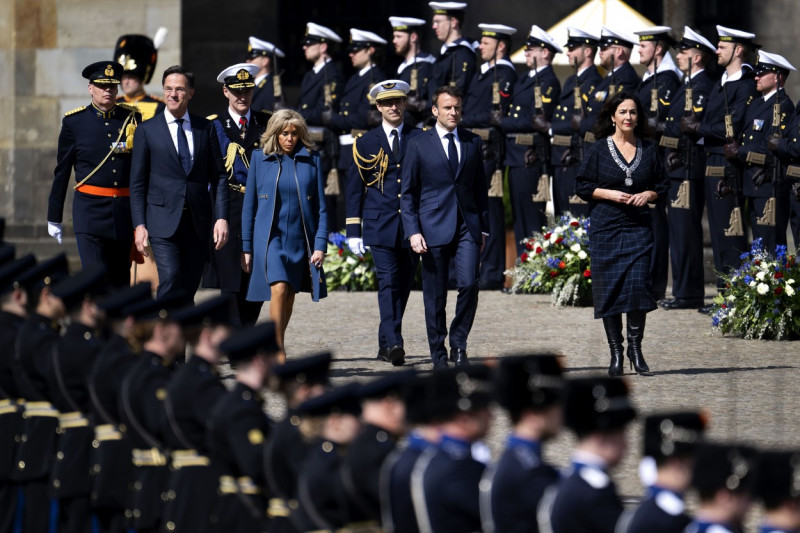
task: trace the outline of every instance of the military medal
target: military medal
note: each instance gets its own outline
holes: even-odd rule
[[[642,155],[642,151],[641,140],[637,141],[637,149],[636,156],[632,164],[628,166],[624,163],[618,155],[614,145],[613,139],[610,135],[607,139],[607,143],[609,151],[617,165],[625,172],[626,176],[624,181],[625,185],[629,187],[633,185],[632,173],[638,168],[641,161]]]

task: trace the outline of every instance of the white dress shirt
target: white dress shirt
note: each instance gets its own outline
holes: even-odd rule
[[[182,117],[174,117],[168,109],[164,109],[164,114],[167,124],[176,152],[178,152],[178,125],[175,120]],[[182,126],[185,133],[188,144],[190,155],[193,163],[194,155],[194,150],[193,135],[188,110],[182,118],[184,119]]]
[[[398,143],[402,142],[401,141],[402,134],[401,132],[402,128],[402,124],[396,128],[390,125],[384,121],[382,124],[383,131],[384,131],[388,141],[389,146],[392,147],[393,137],[391,133],[393,130],[397,130],[397,135]]]
[[[244,116],[246,118],[248,127],[250,125],[251,113],[249,108],[245,115],[240,115],[233,110],[229,106],[228,110],[229,114],[233,120],[236,125],[241,129],[239,125],[240,116]]]

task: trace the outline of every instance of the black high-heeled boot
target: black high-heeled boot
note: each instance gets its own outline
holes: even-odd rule
[[[627,333],[628,343],[627,356],[635,372],[639,374],[651,372],[643,356],[641,348],[646,319],[646,313],[642,311],[636,311],[627,313]]]
[[[603,317],[603,323],[610,351],[611,358],[608,373],[611,376],[619,376],[623,375],[623,363],[624,359],[623,346],[622,323],[622,319],[621,315],[615,315],[610,317]]]

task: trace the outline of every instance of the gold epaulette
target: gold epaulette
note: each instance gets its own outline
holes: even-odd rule
[[[207,120],[212,121],[217,119],[218,118],[218,114],[211,114],[206,117]]]
[[[120,107],[129,111],[139,112],[138,108],[134,105],[122,102],[117,102],[116,105]]]
[[[86,109],[86,106],[83,106],[76,108],[65,113],[64,117],[69,116],[75,114]]]
[[[353,159],[358,169],[359,175],[367,188],[377,183],[383,193],[383,182],[388,166],[389,158],[382,148],[380,148],[377,155],[365,157],[358,153],[358,142],[353,142],[352,149]]]
[[[424,126],[422,129],[423,132],[425,132],[431,129],[430,126]]]

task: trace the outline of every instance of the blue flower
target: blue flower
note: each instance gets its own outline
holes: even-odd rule
[[[554,269],[558,268],[560,262],[559,258],[552,257],[547,259],[546,264],[549,268]]]
[[[720,317],[716,315],[712,316],[712,326],[714,327],[718,327],[720,322]]]
[[[787,246],[785,245],[778,245],[776,248],[776,255],[777,261],[781,264],[785,262],[787,250]]]
[[[341,248],[346,240],[346,237],[342,234],[338,232],[330,232],[328,238],[329,242]]]
[[[748,285],[753,281],[754,281],[753,277],[749,275],[745,275],[744,278],[744,283]]]
[[[749,255],[749,252],[743,252],[740,256],[740,258],[739,259],[744,261],[744,260],[748,259]]]
[[[751,253],[755,254],[763,250],[762,238],[758,238],[753,241],[753,242],[751,246]]]

